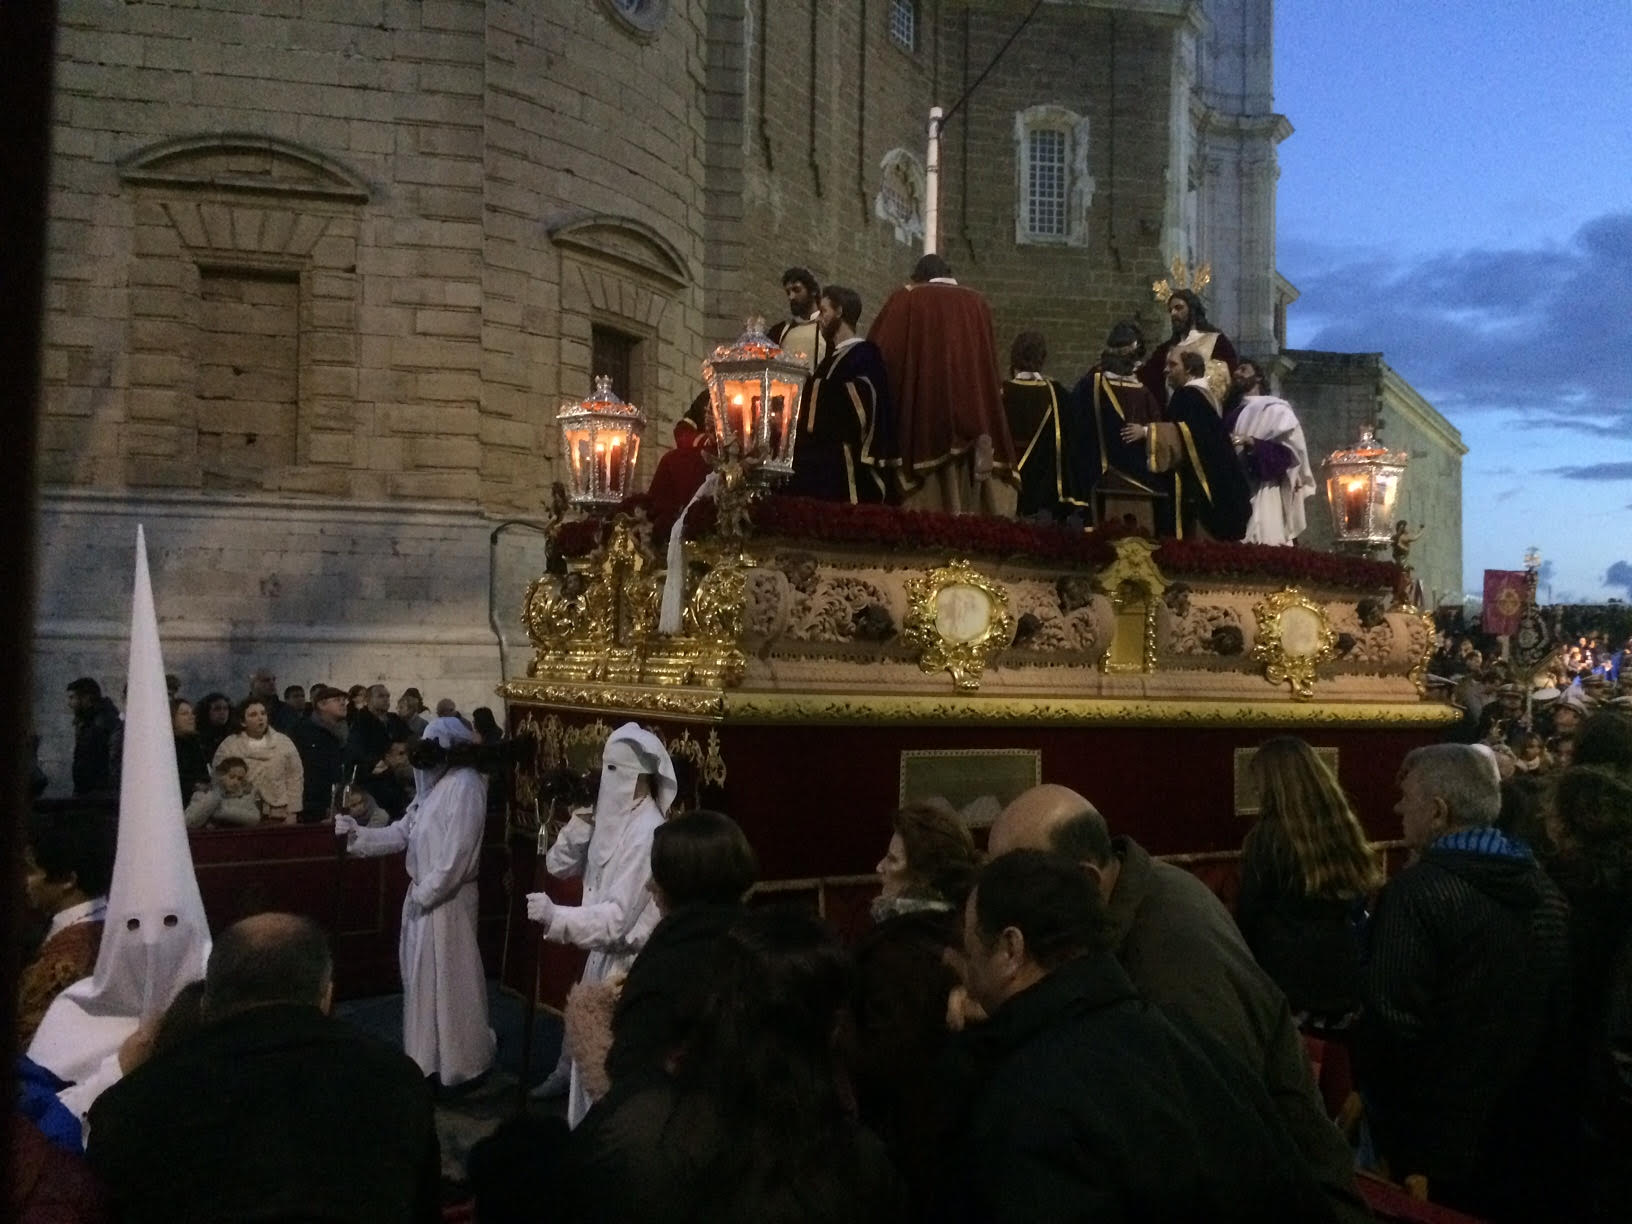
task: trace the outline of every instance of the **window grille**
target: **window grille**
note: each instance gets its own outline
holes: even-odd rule
[[[889,15],[889,28],[892,39],[905,50],[911,51],[915,49],[916,19],[915,0],[891,0]]]
[[[1032,235],[1044,237],[1063,236],[1067,234],[1066,210],[1068,189],[1067,138],[1065,132],[1043,129],[1028,133],[1026,201],[1027,230]]]

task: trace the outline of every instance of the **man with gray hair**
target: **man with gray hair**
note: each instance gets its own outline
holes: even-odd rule
[[[178,1038],[167,1019],[155,1038],[156,1052],[98,1098],[90,1111],[88,1160],[108,1191],[114,1218],[146,1224],[179,1220],[317,1220],[362,1224],[385,1220],[431,1223],[440,1219],[440,1158],[431,1095],[418,1067],[402,1053],[329,1015],[333,992],[333,964],[327,937],[310,919],[286,913],[262,913],[227,927],[214,940],[204,978],[202,1026]]]
[[[1045,850],[1071,859],[1096,883],[1105,902],[1108,945],[1142,998],[1179,1023],[1209,1036],[1260,1079],[1284,1127],[1324,1191],[1336,1218],[1344,1224],[1370,1218],[1355,1189],[1352,1152],[1323,1109],[1306,1052],[1284,995],[1257,963],[1227,909],[1202,881],[1181,867],[1157,860],[1129,836],[1112,836],[1102,815],[1088,799],[1063,785],[1045,784],[1021,793],[1002,812],[989,833],[988,850],[993,859],[1015,849]]]
[[[1356,1042],[1357,1065],[1374,1141],[1394,1178],[1425,1174],[1432,1200],[1497,1221],[1546,1219],[1557,1189],[1544,1179],[1562,1163],[1550,1158],[1549,1141],[1568,1132],[1559,1120],[1557,1056],[1562,1047],[1568,1000],[1567,904],[1525,845],[1494,827],[1502,803],[1496,761],[1484,745],[1441,744],[1417,749],[1406,756],[1398,778],[1402,796],[1396,808],[1412,860],[1381,892],[1369,932],[1369,955],[1362,984],[1364,1011]]]

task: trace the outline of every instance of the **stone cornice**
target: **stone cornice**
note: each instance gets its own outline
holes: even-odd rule
[[[1384,361],[1380,363],[1381,381],[1380,390],[1384,398],[1384,411],[1400,413],[1437,438],[1449,449],[1460,457],[1469,451],[1459,431],[1418,392]]]
[[[215,519],[302,521],[337,521],[487,529],[505,519],[472,506],[466,508],[450,505],[428,508],[409,502],[373,501],[303,497],[285,494],[214,494],[197,492],[143,491],[47,486],[39,495],[42,512],[67,515],[95,515],[153,519],[170,518],[196,518],[202,510]],[[542,516],[506,516],[545,526]]]

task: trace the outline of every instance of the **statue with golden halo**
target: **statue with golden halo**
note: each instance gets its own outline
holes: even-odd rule
[[[1199,353],[1207,363],[1206,378],[1217,405],[1222,405],[1229,389],[1231,374],[1237,364],[1238,356],[1232,342],[1217,326],[1208,321],[1200,293],[1213,279],[1210,264],[1201,262],[1192,271],[1181,257],[1175,255],[1170,266],[1170,278],[1164,277],[1153,282],[1152,290],[1156,299],[1167,311],[1172,330],[1169,339],[1156,348],[1139,369],[1139,378],[1161,404],[1166,404],[1171,394],[1165,377],[1168,353],[1175,347]]]

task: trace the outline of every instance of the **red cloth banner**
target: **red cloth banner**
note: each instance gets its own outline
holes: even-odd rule
[[[1526,575],[1524,571],[1488,570],[1484,570],[1484,587],[1482,628],[1485,633],[1498,636],[1511,635],[1518,631],[1522,614],[1526,606]]]

